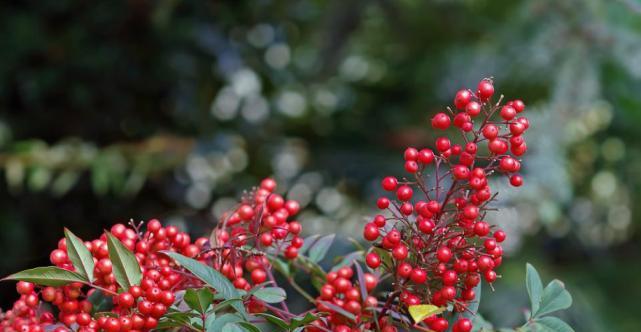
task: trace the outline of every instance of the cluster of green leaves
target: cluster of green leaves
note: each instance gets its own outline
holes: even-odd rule
[[[31,282],[38,285],[58,287],[71,283],[81,283],[96,288],[100,290],[101,288],[93,283],[94,279],[93,273],[94,265],[93,258],[90,252],[81,239],[67,229],[65,229],[65,235],[67,246],[67,253],[74,267],[75,271],[66,270],[56,266],[39,267],[15,273],[2,280],[17,280]],[[141,270],[134,254],[128,249],[114,236],[110,233],[106,231],[109,257],[113,265],[113,273],[117,283],[122,289],[127,290],[134,285],[139,285],[142,278]]]
[[[257,285],[247,292],[236,289],[230,281],[218,271],[197,261],[174,252],[165,253],[205,285],[201,288],[189,288],[177,293],[177,299],[164,316],[160,319],[158,329],[168,329],[176,327],[187,327],[193,330],[212,332],[222,331],[226,332],[293,331],[302,331],[303,327],[316,319],[314,315],[308,313],[300,317],[294,316],[287,320],[265,313],[261,313],[253,315],[248,313],[243,303],[254,297],[268,304],[282,303],[286,298],[286,293],[282,288],[269,286],[265,284]],[[112,303],[104,293],[109,292],[93,283],[94,262],[91,254],[81,239],[65,228],[69,257],[76,271],[70,271],[54,266],[40,267],[22,271],[8,276],[3,280],[18,280],[31,282],[38,285],[57,287],[77,282],[99,289],[89,299],[94,305],[94,313],[105,313],[111,309]],[[107,231],[107,240],[109,257],[113,264],[113,272],[120,289],[124,291],[135,285],[140,285],[142,278],[141,269],[134,254],[129,250],[115,237]],[[321,259],[325,254],[317,253],[314,259]]]
[[[552,280],[545,288],[536,269],[529,262],[526,266],[526,286],[531,304],[531,308],[526,314],[526,323],[517,329],[503,328],[498,329],[499,332],[574,332],[574,329],[565,322],[557,317],[548,315],[552,313],[569,308],[572,304],[572,298],[562,282],[556,279]],[[497,331],[490,323],[484,320],[482,316],[477,314],[473,318],[474,328],[473,332],[488,332]]]

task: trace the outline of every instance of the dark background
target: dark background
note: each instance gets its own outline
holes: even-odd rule
[[[84,238],[94,238],[113,223],[157,217],[197,234],[205,234],[231,200],[265,176],[273,175],[308,208],[302,219],[306,234],[338,232],[357,236],[364,217],[371,213],[380,177],[402,171],[400,152],[407,145],[422,146],[433,137],[427,119],[445,107],[459,88],[475,86],[480,78],[494,76],[497,89],[508,97],[525,100],[533,129],[527,133],[530,152],[524,163],[526,184],[517,190],[506,188],[500,193],[506,208],[494,219],[508,230],[507,258],[496,291],[484,293],[482,309],[490,319],[505,327],[517,325],[528,302],[522,280],[526,260],[535,264],[546,281],[554,277],[564,280],[576,302],[565,318],[579,331],[638,331],[641,267],[639,246],[641,159],[641,4],[631,0],[514,0],[478,1],[474,0],[222,1],[135,0],[103,2],[77,1],[5,1],[0,4],[0,239],[0,274],[5,275],[18,270],[44,264],[66,226]],[[15,298],[13,283],[0,284],[0,302],[6,309]]]

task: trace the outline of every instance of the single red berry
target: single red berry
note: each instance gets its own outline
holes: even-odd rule
[[[455,107],[459,109],[464,109],[468,104],[470,102],[472,97],[472,93],[468,90],[463,89],[458,91],[455,96],[454,103]]]
[[[426,271],[420,268],[414,268],[411,273],[410,278],[413,282],[417,284],[421,284],[425,283],[427,279],[427,275]]]
[[[370,252],[366,257],[366,263],[370,268],[375,269],[379,267],[381,263],[381,259],[379,255],[378,254],[374,252]]]
[[[450,118],[447,114],[440,112],[442,113],[438,113],[432,118],[431,123],[433,128],[438,129],[444,130],[448,128],[450,126],[451,122]]]
[[[396,193],[397,197],[400,201],[408,201],[412,198],[413,194],[413,191],[411,187],[407,185],[403,185],[398,188]]]
[[[479,115],[481,111],[481,106],[478,102],[474,101],[470,101],[465,108],[465,110],[470,117],[475,117]]]
[[[403,262],[404,263],[399,264],[397,268],[397,273],[400,277],[404,278],[408,278],[410,276],[413,269],[411,265],[409,263]]]
[[[392,255],[395,259],[400,261],[406,259],[408,256],[408,250],[407,246],[403,244],[398,244],[392,251]]]
[[[387,191],[391,191],[395,190],[398,183],[397,179],[394,177],[388,176],[390,177],[385,177],[382,181],[382,185],[383,189]]]
[[[363,231],[363,235],[366,240],[371,241],[375,241],[380,235],[379,229],[376,224],[372,223],[367,223],[369,224],[366,224]]]
[[[484,79],[478,83],[478,91],[477,93],[480,100],[485,101],[489,100],[492,96],[494,93],[494,87],[492,83],[489,79]]]
[[[452,253],[450,249],[447,247],[440,247],[437,251],[437,259],[441,262],[445,263],[449,261],[452,257]]]

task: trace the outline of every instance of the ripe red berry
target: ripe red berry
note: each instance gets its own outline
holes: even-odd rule
[[[404,152],[404,160],[409,161],[416,161],[418,158],[418,150],[414,148],[410,147],[408,147]]]
[[[492,83],[489,79],[484,79],[478,83],[478,91],[477,93],[480,100],[485,101],[489,100],[492,96],[494,93],[494,87]]]
[[[464,109],[471,100],[472,96],[472,93],[468,90],[460,90],[456,93],[455,97],[454,102],[455,107],[459,109]]]
[[[427,279],[427,275],[426,271],[420,268],[414,268],[411,273],[410,278],[413,282],[417,284],[421,284],[425,283]]]
[[[380,256],[376,253],[375,252],[371,252],[367,254],[366,259],[366,263],[370,268],[374,269],[378,268],[381,264],[381,260]]]
[[[437,251],[437,259],[441,262],[445,263],[449,261],[452,257],[452,253],[450,249],[447,247],[440,247]]]
[[[390,177],[385,177],[382,181],[382,185],[383,189],[387,191],[391,191],[395,190],[398,183],[397,179],[394,177],[388,176]]]
[[[379,229],[377,225],[373,223],[369,223],[367,224],[366,224],[363,231],[363,235],[366,240],[371,241],[375,241],[380,235]]]
[[[470,320],[466,318],[459,318],[461,319],[457,320],[453,327],[453,332],[469,332],[472,330],[473,326]]]
[[[470,101],[465,108],[466,113],[471,117],[475,117],[479,115],[481,112],[481,106],[478,102],[474,101]]]
[[[429,164],[433,162],[434,158],[434,154],[432,150],[427,148],[424,148],[419,151],[418,157],[418,161],[423,164]]]
[[[17,292],[22,295],[28,295],[34,292],[34,284],[29,282],[19,281],[16,286]]]
[[[523,101],[519,99],[515,99],[517,100],[512,101],[512,105],[518,114],[525,110],[525,105]]]
[[[396,193],[397,197],[400,201],[407,201],[411,199],[413,195],[413,191],[411,187],[407,185],[403,185],[398,188]]]
[[[411,265],[409,263],[403,262],[404,263],[399,264],[397,268],[397,273],[400,277],[404,278],[408,278],[410,276],[413,269]]]
[[[450,118],[447,114],[443,113],[438,113],[432,118],[431,123],[433,128],[438,129],[444,130],[448,128],[450,126],[451,122]]]
[[[523,184],[523,180],[521,176],[517,174],[510,176],[510,184],[513,186],[518,187],[522,185]]]
[[[436,141],[436,147],[439,152],[444,152],[448,150],[451,146],[450,140],[448,138],[444,137],[438,137]]]
[[[397,260],[403,260],[407,258],[408,256],[408,250],[407,246],[403,244],[398,244],[392,251],[392,256]]]

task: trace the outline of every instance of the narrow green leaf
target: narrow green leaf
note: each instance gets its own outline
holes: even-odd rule
[[[363,302],[364,304],[367,298],[368,294],[366,287],[363,270],[358,262],[354,261],[353,263],[355,267],[357,272],[357,276],[361,293],[362,304]]]
[[[528,294],[530,298],[532,312],[533,314],[538,311],[541,302],[541,298],[543,290],[543,285],[539,275],[535,268],[531,264],[527,263],[526,266],[526,286]]]
[[[203,264],[197,261],[174,252],[164,251],[163,253],[173,259],[199,279],[213,288],[227,300],[239,298],[240,294],[228,279],[219,272],[210,267]],[[242,303],[234,302],[230,305],[245,317],[247,317],[247,313]]]
[[[305,314],[307,315],[300,317],[302,316],[292,318],[291,322],[290,323],[290,328],[293,329],[297,329],[297,328],[305,326],[318,319],[318,317],[310,313]]]
[[[234,323],[236,324],[243,328],[243,331],[256,332],[261,332],[260,329],[251,323],[242,321],[240,322]]]
[[[303,245],[299,250],[299,255],[303,255],[317,242],[320,237],[320,235],[316,234],[308,236],[304,240]]]
[[[289,328],[289,324],[280,318],[270,314],[264,313],[257,313],[256,316],[264,318],[264,319],[273,324],[284,330],[288,330]]]
[[[242,321],[242,319],[240,316],[233,314],[225,314],[215,318],[215,319],[208,324],[206,328],[206,332],[220,332],[226,325],[230,323],[234,323]]]
[[[39,267],[18,272],[8,276],[1,280],[17,280],[31,282],[38,285],[45,286],[51,286],[56,287],[65,285],[70,283],[77,282],[86,283],[88,280],[76,272],[69,271],[55,266],[51,266],[47,267]]]
[[[205,288],[199,289],[187,289],[183,298],[190,308],[195,310],[201,313],[205,313],[210,304],[212,304],[214,297],[213,293],[209,289]]]
[[[117,282],[123,289],[127,290],[132,286],[140,284],[142,277],[141,269],[134,254],[128,249],[114,236],[110,232],[106,232],[109,255],[109,257],[113,265],[113,273]]]
[[[83,241],[69,230],[65,227],[64,231],[66,240],[68,255],[77,273],[83,276],[92,283],[94,278],[93,276],[94,264],[93,257],[91,253],[85,245]]]
[[[233,323],[228,323],[225,325],[223,327],[221,331],[222,332],[246,332],[246,330],[240,326],[240,322],[231,322]]]
[[[355,261],[362,261],[364,256],[364,251],[360,250],[359,251],[355,251],[348,254],[342,257],[338,257],[338,261],[331,269],[332,272],[338,271],[342,267],[351,265]]]
[[[560,319],[556,317],[549,316],[534,320],[532,324],[527,324],[534,327],[533,331],[540,332],[574,332],[574,330],[566,323]]]
[[[322,304],[331,310],[355,322],[356,320],[356,316],[340,307],[332,303],[324,301],[320,301]]]
[[[240,298],[233,298],[235,299],[231,299],[222,301],[214,306],[211,310],[210,312],[216,312],[225,308],[235,302],[242,302],[242,299]]]
[[[285,290],[279,287],[266,287],[255,290],[252,295],[264,302],[269,303],[278,303],[283,302],[286,298],[286,294]]]
[[[317,263],[321,261],[326,255],[335,237],[334,233],[321,237],[315,244],[310,247],[308,256],[311,262]]]
[[[565,288],[564,284],[560,281],[555,279],[548,284],[543,291],[540,307],[537,312],[533,312],[533,317],[540,317],[546,314],[556,311],[566,309],[570,307],[572,303],[572,298],[569,292]]]

